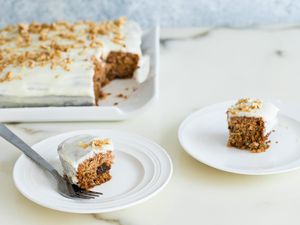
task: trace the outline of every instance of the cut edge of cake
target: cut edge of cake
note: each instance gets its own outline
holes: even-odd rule
[[[95,100],[95,104],[99,106],[99,101],[106,95],[102,92],[102,88],[113,80],[116,79],[129,79],[134,77],[135,71],[139,68],[139,64],[140,56],[137,54],[126,52],[117,51],[113,51],[109,53],[106,59],[99,59],[95,58],[93,59],[95,72],[93,78],[94,86]]]

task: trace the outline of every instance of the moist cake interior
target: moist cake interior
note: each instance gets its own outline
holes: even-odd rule
[[[104,97],[105,97],[105,93],[101,92],[101,88],[108,84],[111,81],[115,79],[127,79],[133,77],[135,71],[138,67],[139,56],[136,54],[123,52],[117,51],[119,52],[111,51],[105,61],[104,59],[93,59],[95,72],[93,78],[94,86],[95,100],[95,104],[98,105],[99,100]]]
[[[99,185],[108,181],[112,178],[110,174],[110,170],[113,162],[113,158],[114,158],[112,153],[111,151],[104,154],[100,153],[96,156],[92,158],[86,160],[82,163],[79,165],[77,173],[78,182],[78,186],[79,186],[84,189],[88,189],[92,188],[97,185]]]
[[[262,118],[248,117],[231,117],[229,121],[228,120],[229,137],[227,145],[230,147],[235,147],[241,149],[248,149],[252,152],[257,152],[257,153],[266,151],[269,147],[268,137],[271,133],[264,134],[265,126],[264,122]]]

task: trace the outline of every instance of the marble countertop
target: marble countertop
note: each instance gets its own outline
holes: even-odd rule
[[[300,190],[300,170],[279,175],[259,176],[246,176],[227,173],[209,167],[193,159],[182,150],[177,138],[177,130],[181,121],[192,112],[204,106],[226,100],[248,96],[278,99],[289,102],[299,103],[300,60],[300,30],[297,26],[276,28],[244,29],[180,29],[162,30],[161,45],[160,98],[149,110],[133,119],[121,122],[75,123],[24,123],[8,124],[8,126],[28,143],[33,144],[45,138],[62,132],[80,129],[108,128],[137,133],[155,141],[164,147],[170,155],[174,164],[174,174],[168,186],[153,198],[139,205],[113,213],[84,215],[64,213],[44,208],[28,200],[19,193],[13,183],[12,174],[14,163],[22,153],[0,138],[1,157],[0,162],[1,195],[0,214],[1,224],[20,224],[43,225],[63,224],[67,225],[82,224],[110,225],[115,224],[121,225],[211,224],[249,225],[272,224],[299,224]]]

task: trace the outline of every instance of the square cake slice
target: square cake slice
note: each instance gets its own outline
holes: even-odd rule
[[[227,111],[227,117],[229,133],[229,137],[227,145],[230,147],[235,147],[239,149],[244,149],[249,150],[257,153],[266,151],[269,148],[270,144],[269,136],[273,130],[273,128],[277,121],[278,108],[270,103],[263,103],[263,101],[246,98],[237,101],[237,103],[230,107]]]
[[[59,157],[62,165],[65,177],[72,183],[84,189],[89,189],[97,185],[103,184],[111,179],[110,170],[113,163],[114,157],[113,151],[114,149],[111,140],[107,139],[103,139],[96,137],[88,135],[80,135],[73,137],[69,138],[59,145],[58,150]]]

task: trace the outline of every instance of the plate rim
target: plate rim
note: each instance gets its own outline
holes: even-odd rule
[[[125,134],[127,137],[140,139],[157,147],[157,148],[164,156],[168,166],[169,171],[167,175],[162,184],[154,189],[149,193],[134,201],[118,206],[109,207],[105,209],[81,209],[77,210],[61,207],[58,208],[57,206],[49,205],[42,201],[32,198],[30,194],[23,189],[17,178],[18,174],[18,168],[20,163],[25,159],[29,159],[25,154],[21,154],[16,161],[13,168],[13,181],[18,191],[25,197],[32,202],[46,208],[54,210],[63,212],[80,214],[101,213],[105,213],[112,212],[131,207],[132,206],[137,205],[146,201],[156,195],[166,187],[170,181],[172,177],[174,168],[173,167],[173,163],[171,158],[167,151],[161,146],[157,143],[143,136],[133,133],[110,129],[84,129],[82,130],[76,130],[67,132],[63,132],[43,139],[31,145],[33,147],[47,140],[52,138],[56,138],[63,135],[74,135],[78,134],[82,132],[110,132],[120,134]]]
[[[221,102],[220,102],[205,106],[191,113],[187,116],[184,119],[180,124],[180,125],[177,132],[178,139],[183,150],[189,155],[196,160],[210,167],[218,170],[235,174],[243,175],[256,176],[271,175],[276,174],[280,174],[293,171],[300,169],[300,164],[291,168],[281,169],[278,166],[276,170],[271,170],[255,171],[247,170],[233,169],[217,165],[209,162],[200,157],[188,148],[186,146],[184,143],[182,135],[184,128],[190,120],[194,118],[197,115],[203,113],[207,110],[222,106],[223,105],[228,104],[228,106],[234,102],[236,102],[233,100],[229,100]],[[279,100],[274,100],[270,102],[276,102],[276,104],[280,105],[283,103]],[[299,119],[297,119],[293,117],[281,112],[284,115],[296,120],[300,122]],[[292,104],[284,103],[286,104],[290,105]]]

